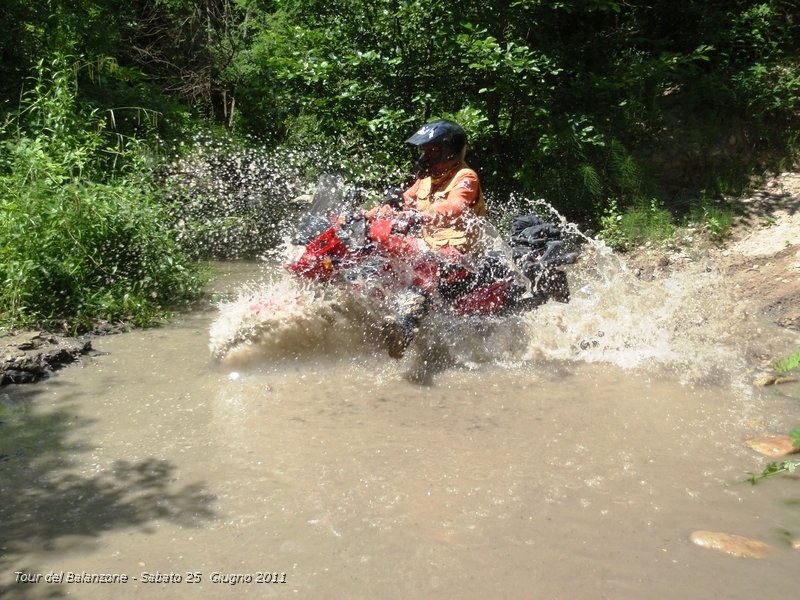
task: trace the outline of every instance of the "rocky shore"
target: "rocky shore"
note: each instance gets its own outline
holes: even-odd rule
[[[64,337],[50,333],[35,331],[8,333],[0,337],[0,385],[15,383],[31,383],[46,378],[55,371],[67,365],[80,361],[82,357],[92,354],[93,350],[90,339]]]

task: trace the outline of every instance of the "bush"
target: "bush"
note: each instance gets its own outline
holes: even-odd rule
[[[32,89],[24,97],[19,111],[0,128],[0,239],[4,240],[0,255],[0,327],[56,327],[77,331],[89,328],[94,320],[129,321],[137,325],[148,325],[165,316],[168,308],[200,294],[201,282],[198,269],[190,265],[173,238],[173,234],[165,225],[165,214],[156,201],[155,190],[148,174],[144,148],[134,140],[125,140],[109,134],[96,111],[87,112],[76,104],[72,70],[68,60],[60,57],[47,67],[41,64]]]
[[[648,202],[639,200],[633,207],[621,212],[615,200],[611,200],[604,213],[600,218],[601,230],[599,236],[613,249],[626,250],[644,242],[650,242],[661,243],[673,238],[675,230],[671,215],[656,199],[652,199]]]
[[[734,214],[732,210],[703,203],[692,207],[689,223],[701,227],[712,241],[721,242],[729,236],[734,220]]]
[[[21,190],[9,190],[12,201],[3,201],[0,229],[4,242],[0,263],[0,276],[4,283],[0,298],[0,327],[41,326],[51,328],[64,325],[71,330],[87,329],[94,320],[129,321],[136,325],[148,325],[164,316],[165,308],[197,295],[200,287],[195,271],[187,265],[169,231],[163,228],[163,211],[156,206],[147,190],[120,184],[73,183],[54,188],[50,185],[38,183]]]

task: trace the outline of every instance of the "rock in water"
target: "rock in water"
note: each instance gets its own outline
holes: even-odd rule
[[[780,457],[795,453],[800,452],[800,448],[794,446],[792,438],[787,435],[776,435],[750,438],[745,439],[745,444],[752,449],[759,453],[769,457]]]
[[[46,377],[55,370],[79,360],[80,356],[88,354],[92,351],[91,342],[85,339],[69,338],[43,332],[30,331],[26,332],[9,333],[0,337],[0,385],[15,383],[31,383]]]
[[[739,535],[699,530],[694,532],[689,536],[693,544],[737,557],[763,559],[771,551],[772,547],[766,543]]]

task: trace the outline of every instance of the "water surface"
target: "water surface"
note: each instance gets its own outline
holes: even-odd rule
[[[742,349],[705,343],[716,334],[716,327],[661,338],[648,334],[642,311],[664,310],[656,292],[625,304],[587,297],[493,329],[496,333],[479,332],[483,347],[434,370],[423,384],[410,382],[407,375],[419,367],[418,350],[395,362],[345,336],[335,351],[267,354],[244,369],[211,365],[207,332],[217,313],[211,310],[184,317],[168,327],[95,339],[94,348],[107,353],[38,385],[3,387],[5,457],[0,463],[0,589],[8,598],[236,598],[240,597],[363,598],[775,598],[796,596],[798,555],[787,542],[800,534],[800,489],[796,478],[782,477],[753,486],[744,482],[748,471],[760,471],[768,461],[742,445],[743,437],[787,430],[798,424],[798,387],[763,390],[750,386],[739,364],[727,360]],[[764,540],[776,548],[770,557],[760,561],[735,558],[692,546],[688,534],[697,529],[725,531]],[[16,583],[15,574],[126,574],[128,583]],[[253,273],[245,268],[217,284],[234,288]],[[697,344],[691,360],[667,360],[687,352],[676,340]],[[627,326],[619,315],[626,311],[634,316]],[[157,575],[173,582],[146,582]],[[491,351],[495,360],[477,360]]]

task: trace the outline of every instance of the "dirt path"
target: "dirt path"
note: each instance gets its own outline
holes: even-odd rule
[[[746,213],[743,222],[735,232],[733,242],[724,250],[720,252],[720,263],[730,275],[737,294],[744,300],[752,304],[755,311],[780,326],[800,332],[800,173],[785,173],[769,180],[764,188],[742,202]]]
[[[742,340],[741,349],[746,361],[755,369],[769,367],[778,359],[800,348],[800,172],[786,172],[768,179],[764,185],[747,197],[737,200],[739,217],[733,228],[731,237],[722,245],[711,243],[701,231],[685,230],[666,249],[649,245],[622,257],[628,266],[641,280],[649,281],[682,275],[687,271],[717,273],[722,276],[725,298],[719,298],[718,313],[713,312],[715,297],[709,296],[710,311],[721,330],[733,332]],[[697,289],[700,294],[720,293],[719,289]]]

